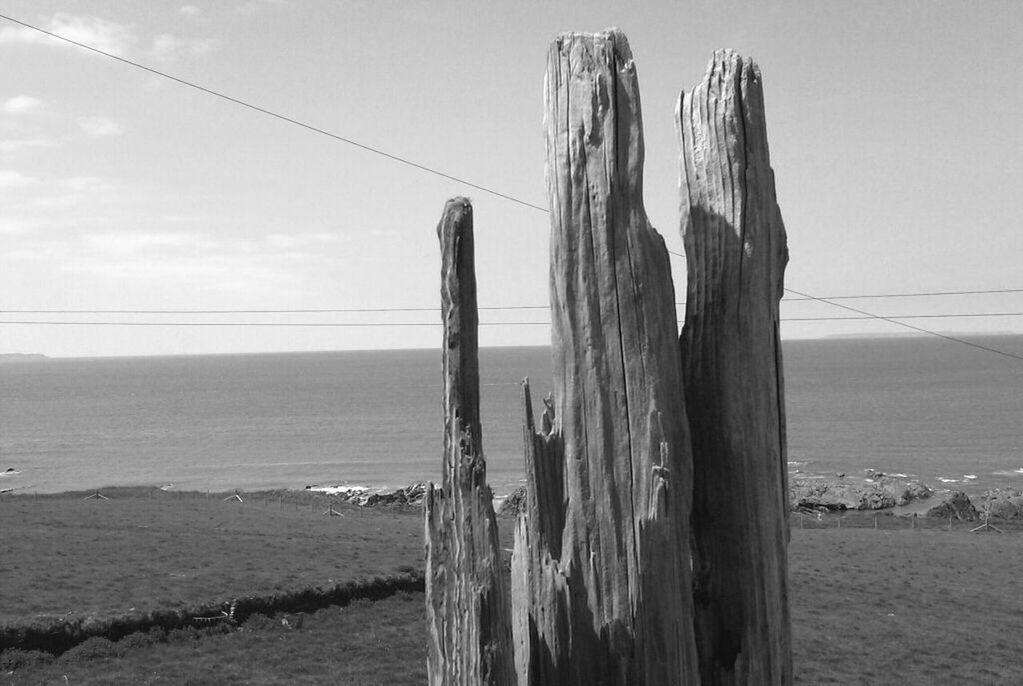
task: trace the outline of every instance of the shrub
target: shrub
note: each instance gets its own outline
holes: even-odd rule
[[[115,657],[117,652],[114,643],[108,639],[101,637],[92,637],[65,652],[61,657],[61,660],[67,662],[76,662],[87,660]]]
[[[244,623],[244,628],[253,631],[261,631],[276,628],[280,624],[272,617],[258,613],[254,613],[248,617]]]
[[[156,637],[153,633],[152,629],[149,633],[135,632],[124,637],[116,644],[118,649],[122,652],[128,650],[148,647],[159,641],[163,640],[164,636],[161,631]]]
[[[6,672],[14,671],[23,668],[46,663],[52,660],[52,655],[41,651],[33,650],[24,650],[13,648],[0,653],[0,669]]]
[[[200,634],[192,627],[180,627],[167,632],[167,643],[183,643],[200,639]]]

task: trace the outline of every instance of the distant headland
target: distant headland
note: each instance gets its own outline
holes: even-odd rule
[[[24,363],[44,361],[49,359],[46,355],[35,353],[0,353],[0,364],[15,363]]]

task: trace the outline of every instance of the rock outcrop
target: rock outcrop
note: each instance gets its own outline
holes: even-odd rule
[[[348,504],[362,506],[418,507],[422,505],[428,485],[424,483],[415,483],[392,491],[372,491],[365,487],[332,487],[306,486],[306,490],[326,492],[338,501]]]
[[[988,512],[990,517],[1005,520],[1023,519],[1023,493],[1016,489],[992,489],[985,493],[981,509]]]
[[[973,521],[979,518],[979,513],[965,492],[961,491],[953,491],[945,498],[943,502],[927,511],[926,516],[930,518],[937,518],[946,519],[953,518],[962,521]]]
[[[362,504],[366,506],[403,506],[410,507],[422,505],[428,485],[421,483],[416,483],[396,490],[389,493],[378,493],[368,494]]]
[[[790,502],[793,509],[861,510],[878,510],[907,505],[914,501],[930,498],[934,493],[929,487],[918,481],[888,476],[875,472],[864,479],[842,477],[827,477],[790,476]]]
[[[524,485],[513,490],[501,503],[497,511],[497,516],[516,516],[520,513],[525,511],[527,506],[527,487]]]

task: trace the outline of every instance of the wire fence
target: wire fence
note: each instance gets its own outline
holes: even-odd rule
[[[986,518],[982,512],[975,516],[955,517],[939,517],[920,515],[899,515],[887,510],[872,511],[819,512],[799,511],[790,513],[790,525],[791,529],[812,530],[869,529],[892,531],[892,530],[919,530],[984,533],[1023,533],[1023,518],[1005,519],[997,517]]]

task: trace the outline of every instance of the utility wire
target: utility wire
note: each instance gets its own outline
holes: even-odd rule
[[[75,46],[106,57],[224,100],[353,146],[394,161],[443,178],[457,182],[478,190],[545,213],[550,213],[546,208],[449,174],[402,157],[356,141],[228,95],[91,46],[1,13],[0,18],[7,21]],[[849,310],[868,317],[888,321],[930,335],[1009,357],[1023,360],[1023,356],[1015,355],[983,346],[884,317],[836,303],[832,299],[818,298],[790,289],[785,290],[810,300],[814,300]],[[680,253],[668,249],[669,254],[684,258]],[[124,323],[129,326],[146,325],[141,323]],[[0,324],[14,324],[23,322],[0,322]],[[213,322],[204,325],[218,325]],[[193,323],[181,325],[198,325]]]
[[[0,321],[0,325],[59,325],[104,326],[157,326],[180,327],[407,327],[442,326],[444,322],[250,322],[150,322],[128,321]],[[479,322],[478,326],[501,326],[550,325],[549,321],[533,322],[516,322]]]
[[[839,303],[831,302],[825,299],[815,297],[786,287],[784,291],[803,297],[833,305],[835,307],[851,311],[860,315],[885,321],[923,333],[961,344],[1007,357],[1023,361],[1023,356],[1011,353],[975,343],[906,323],[895,318],[881,316]]]
[[[831,299],[820,298],[786,287],[784,291],[799,296],[804,299],[816,301],[853,312],[866,318],[882,320],[929,335],[1007,357],[1023,361],[1023,356],[1018,355],[971,342],[900,321],[896,318],[886,317],[835,302]],[[684,259],[684,255],[668,249],[668,253]]]
[[[72,39],[7,15],[0,14],[0,18],[7,21],[75,46],[170,80],[185,86],[233,103],[257,112],[300,127],[427,173],[447,179],[541,212],[549,212],[546,208],[514,197],[441,171],[386,151],[325,130],[304,122],[184,79]]]
[[[1023,292],[1023,288],[1012,288],[1010,289],[968,290],[958,291],[943,291],[921,292],[874,294],[864,295],[847,295],[808,297],[785,298],[783,302],[792,302],[822,300],[869,299],[895,298],[968,295],[1016,293]]]
[[[344,313],[436,312],[440,312],[440,307],[380,307],[382,308],[266,309],[79,309],[0,309],[0,314],[141,314],[152,315],[175,314],[313,314]],[[999,294],[1023,292],[1023,288],[1007,289],[969,290],[848,295],[784,298],[782,302],[792,302],[859,299],[899,298],[986,294]],[[481,311],[527,310],[548,310],[550,305],[482,306],[476,308]],[[1010,313],[998,313],[986,314],[973,314],[943,315],[907,315],[895,318],[953,316],[1014,316]],[[676,307],[685,305],[685,301],[675,302]],[[822,318],[807,318],[806,321],[820,320]]]
[[[107,309],[64,309],[28,310],[0,310],[0,314],[141,314],[152,315],[175,314],[308,314],[335,313],[379,313],[402,312],[440,312],[440,307],[411,307],[407,308],[346,308],[324,309],[265,309],[181,310],[129,310]],[[478,307],[477,310],[549,310],[549,305],[537,306],[498,306]]]
[[[961,313],[939,314],[892,315],[884,316],[865,313],[859,316],[810,317],[786,318],[781,318],[780,321],[800,322],[811,321],[828,321],[861,320],[880,318],[894,320],[917,319],[967,318],[984,317],[1004,317],[1023,316],[1023,312],[998,312],[996,313]]]
[[[284,327],[398,327],[421,326],[442,326],[442,322],[234,322],[227,321],[205,322],[87,321],[27,320],[0,320],[0,325],[90,325],[113,326],[253,326]],[[1023,316],[1023,312],[928,314],[883,316],[864,312],[853,308],[846,308],[862,314],[855,316],[837,316],[780,318],[781,322],[850,321],[879,319],[896,322],[907,319],[930,319]],[[491,321],[477,323],[481,326],[519,326],[550,325],[551,321]],[[676,322],[682,324],[683,319]]]

